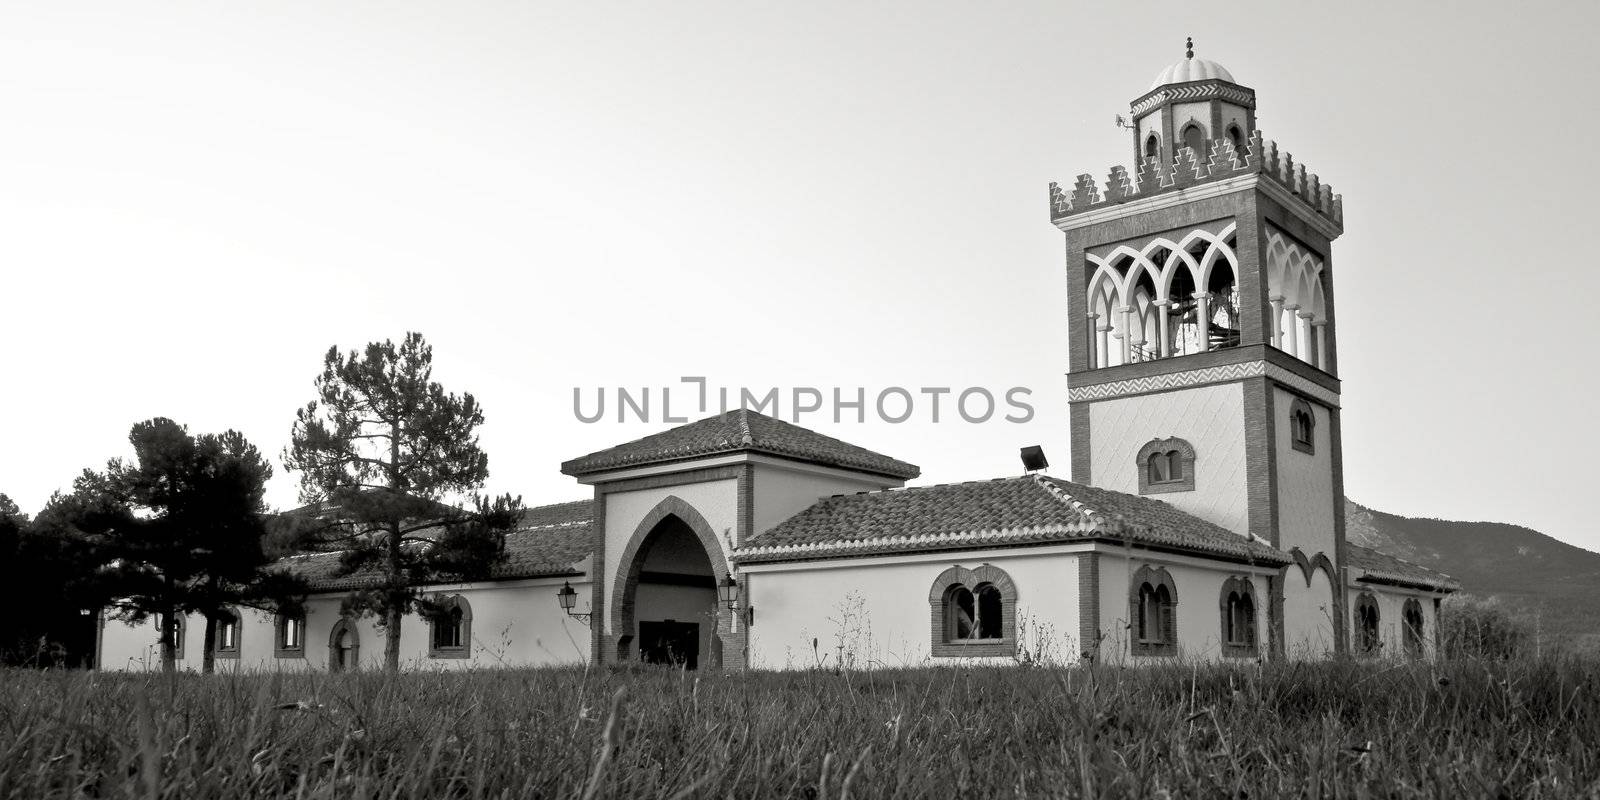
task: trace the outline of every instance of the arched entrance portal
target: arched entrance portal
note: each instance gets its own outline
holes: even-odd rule
[[[335,625],[330,635],[329,646],[329,669],[333,672],[342,672],[356,669],[359,664],[359,640],[357,632],[348,619],[341,619]]]
[[[619,567],[612,632],[617,636],[617,660],[673,665],[686,669],[722,666],[726,615],[718,608],[717,581],[727,573],[721,550],[705,521],[685,503],[664,503],[641,524]]]

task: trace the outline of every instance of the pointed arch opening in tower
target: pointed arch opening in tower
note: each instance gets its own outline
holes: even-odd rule
[[[689,524],[674,514],[661,519],[645,538],[633,564],[624,566],[635,578],[624,584],[624,595],[619,599],[631,612],[627,616],[634,625],[633,635],[640,661],[692,669],[711,661],[717,632],[716,574],[707,550]]]

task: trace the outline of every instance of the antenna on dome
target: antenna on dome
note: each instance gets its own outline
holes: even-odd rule
[[[1186,38],[1186,59],[1194,59],[1193,42],[1192,36]]]

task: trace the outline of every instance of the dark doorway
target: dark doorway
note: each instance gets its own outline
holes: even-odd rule
[[[640,653],[642,661],[648,663],[672,665],[689,670],[697,669],[699,649],[699,624],[666,620],[640,622]]]

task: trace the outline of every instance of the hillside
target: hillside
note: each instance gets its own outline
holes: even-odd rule
[[[1347,500],[1347,535],[1350,540],[1446,573],[1460,581],[1466,593],[1494,597],[1533,615],[1547,641],[1564,636],[1582,638],[1588,646],[1600,646],[1600,569],[1600,554],[1585,550],[1526,527],[1503,523],[1454,521],[1403,517],[1380,512]]]

